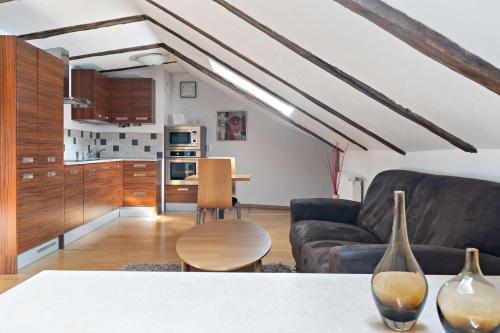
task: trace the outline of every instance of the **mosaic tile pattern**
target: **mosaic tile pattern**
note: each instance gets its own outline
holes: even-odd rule
[[[65,151],[64,156],[65,160],[70,160],[88,158],[89,153],[94,154],[99,151],[98,157],[105,158],[159,158],[163,157],[163,133],[131,133],[109,132],[101,132],[97,133],[88,131],[65,129]]]

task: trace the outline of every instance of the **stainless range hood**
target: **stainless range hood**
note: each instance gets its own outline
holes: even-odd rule
[[[70,74],[69,61],[69,53],[66,49],[62,48],[54,48],[50,49],[46,49],[45,51],[63,60],[64,64],[64,104],[72,105],[72,107],[85,108],[91,107],[93,105],[89,99],[82,97],[71,97],[70,95],[69,72]]]

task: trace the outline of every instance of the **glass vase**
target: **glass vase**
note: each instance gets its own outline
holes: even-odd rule
[[[374,271],[371,282],[372,293],[375,303],[384,323],[390,328],[397,331],[407,331],[414,326],[424,306],[427,296],[428,285],[424,275],[410,248],[407,232],[406,222],[405,193],[401,191],[394,191],[394,214],[391,238],[386,252]]]
[[[473,248],[466,248],[465,264],[459,275],[450,280],[443,285],[438,293],[437,302],[438,313],[442,324],[447,333],[459,333],[463,332],[472,333],[496,333],[500,332],[500,292],[488,281],[484,278],[479,265],[479,253],[477,249]]]

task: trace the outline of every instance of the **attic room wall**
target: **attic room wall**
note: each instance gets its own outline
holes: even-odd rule
[[[241,182],[237,184],[237,195],[241,203],[247,204],[288,205],[290,199],[304,197],[331,197],[331,190],[328,180],[328,173],[324,164],[323,159],[329,147],[313,138],[287,126],[283,126],[265,112],[257,109],[253,109],[203,82],[189,73],[173,75],[173,90],[172,105],[168,112],[168,120],[171,124],[172,113],[184,113],[188,121],[196,121],[207,127],[207,141],[211,149],[206,154],[211,157],[224,156],[235,156],[237,173],[244,174],[251,174],[253,179],[249,182]],[[248,126],[247,130],[248,136],[247,141],[216,141],[216,111],[247,111]],[[179,97],[179,81],[197,81],[197,98],[191,99]]]
[[[404,169],[430,173],[474,178],[500,182],[500,150],[494,150],[482,149],[476,154],[471,154],[458,150],[443,150],[414,152],[408,153],[405,157],[388,151],[382,151],[372,150],[367,152],[368,158],[367,179],[369,183],[381,171],[392,169]]]

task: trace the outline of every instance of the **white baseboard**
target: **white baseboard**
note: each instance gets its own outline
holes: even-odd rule
[[[120,214],[119,208],[109,213],[100,217],[95,220],[85,224],[64,234],[64,245],[65,247],[71,243],[93,231],[118,218],[119,218]]]
[[[34,248],[24,252],[18,255],[18,271],[25,267],[46,256],[58,250],[59,248],[59,238],[55,238],[51,240]]]
[[[124,207],[120,208],[120,216],[123,217],[158,217],[157,212],[155,208],[151,207]]]
[[[165,211],[184,211],[195,212],[197,208],[197,204],[195,203],[165,203]]]

